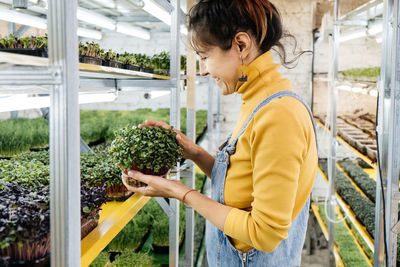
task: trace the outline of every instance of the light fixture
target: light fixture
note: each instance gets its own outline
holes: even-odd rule
[[[102,33],[98,31],[79,27],[77,30],[77,32],[78,36],[91,39],[100,40],[102,39]]]
[[[375,89],[371,90],[370,89],[369,94],[372,96],[377,97],[378,95],[378,91]]]
[[[103,6],[108,8],[115,9],[116,7],[116,5],[114,1],[110,0],[95,0],[93,1]]]
[[[79,97],[79,104],[97,103],[106,102],[110,102],[115,101],[117,97],[115,93],[106,93],[98,94],[89,93],[85,94],[80,94]]]
[[[5,9],[0,9],[0,20],[2,20],[15,23],[20,24],[26,25],[41,29],[46,29],[47,27],[47,23],[46,19],[41,18],[34,16],[18,12],[13,10]]]
[[[50,96],[30,96],[26,94],[22,94],[18,95],[13,95],[6,97],[0,97],[0,112],[4,112],[18,110],[38,109],[50,106]],[[95,94],[91,93],[79,93],[79,104],[97,103],[106,102],[110,102],[115,101],[117,97],[115,93],[112,92],[108,93]]]
[[[145,98],[148,99],[153,99],[161,97],[170,95],[171,92],[166,90],[154,90],[150,91],[151,92],[145,94]]]
[[[366,37],[367,35],[366,30],[358,30],[360,31],[356,31],[349,33],[341,34],[339,38],[339,42],[344,42],[363,37]]]
[[[116,31],[120,33],[121,33],[132,36],[147,40],[149,40],[151,36],[150,37],[150,32],[139,27],[133,26],[130,25],[125,23],[119,22],[117,25]]]
[[[186,25],[182,24],[180,26],[180,32],[184,35],[188,35],[188,31]]]
[[[338,90],[347,91],[351,91],[351,87],[347,85],[341,85],[337,87]]]
[[[383,32],[383,24],[381,22],[377,22],[368,26],[368,34],[371,35],[375,36],[376,35]]]
[[[115,30],[116,26],[115,21],[105,16],[80,7],[78,7],[77,12],[77,19],[93,25],[94,25],[110,30]]]
[[[157,4],[151,0],[143,0],[144,4],[143,9],[144,10],[155,17],[162,21],[168,25],[171,26],[171,18],[170,14]]]
[[[0,20],[2,20],[33,27],[41,29],[47,29],[47,20],[42,18],[26,14],[11,10],[7,9],[0,9]],[[77,33],[79,36],[87,38],[101,40],[102,36],[101,32],[93,30],[83,28],[79,27]]]
[[[12,95],[14,96],[0,98],[0,112],[6,112],[8,111],[19,110],[36,109],[44,107],[49,107],[50,105],[50,98],[49,96],[41,97],[30,97],[26,94],[21,94],[23,95]]]

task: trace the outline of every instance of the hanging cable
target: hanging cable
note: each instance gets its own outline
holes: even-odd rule
[[[383,185],[382,173],[381,168],[381,160],[380,162],[381,157],[379,140],[378,135],[379,137],[378,124],[378,118],[379,104],[380,94],[378,89],[377,101],[376,110],[376,117],[375,121],[376,125],[375,131],[376,135],[377,153],[377,166],[379,173],[380,183],[380,187],[383,203],[383,221],[384,241],[384,249],[386,265],[388,262],[388,258],[387,247],[388,249],[386,234],[386,222],[385,195]],[[381,201],[379,200],[381,199],[377,200],[375,201]],[[375,205],[376,207],[376,202]]]

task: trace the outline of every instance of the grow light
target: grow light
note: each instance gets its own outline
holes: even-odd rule
[[[42,18],[26,14],[11,10],[7,9],[0,9],[0,20],[3,20],[15,23],[29,26],[41,29],[47,29],[47,20]],[[77,33],[79,36],[94,39],[101,40],[102,36],[101,32],[93,30],[83,28],[79,27]]]
[[[91,39],[100,40],[102,39],[102,35],[101,32],[84,28],[78,28],[77,32],[78,36],[79,36]]]
[[[344,42],[363,37],[366,37],[367,35],[367,34],[366,30],[361,30],[357,31],[347,34],[340,35],[339,40],[339,42]]]
[[[155,17],[162,21],[168,25],[171,26],[171,18],[170,14],[158,5],[151,0],[146,0],[142,1],[144,2],[143,10],[144,10]]]
[[[129,24],[119,22],[117,25],[116,31],[124,34],[140,38],[147,40],[149,40],[151,36],[150,35],[149,31],[147,31],[139,27],[129,25]]]
[[[116,26],[115,21],[107,17],[97,13],[89,11],[89,10],[82,8],[78,7],[77,12],[77,19],[88,23],[94,25],[110,30],[115,30]]]
[[[0,9],[0,20],[4,20],[10,22],[26,25],[34,27],[41,29],[47,29],[47,21],[44,19],[34,16],[25,14],[15,11],[7,9]]]
[[[383,32],[383,24],[378,22],[373,24],[372,24],[368,26],[368,34],[371,35],[376,35]]]
[[[21,94],[19,95],[13,95],[0,98],[0,112],[4,112],[18,110],[22,110],[37,109],[46,107],[50,107],[50,96],[30,96],[26,94]],[[92,94],[86,93],[87,94],[79,93],[79,104],[97,103],[104,102],[110,102],[115,101],[117,97],[115,93]]]

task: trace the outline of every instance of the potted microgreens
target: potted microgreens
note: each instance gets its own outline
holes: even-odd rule
[[[99,56],[105,51],[101,49],[100,48],[99,44],[93,42],[89,43],[89,42],[84,43],[86,44],[80,43],[79,46],[79,52],[80,62],[88,64],[101,65],[102,65],[102,60]]]
[[[103,65],[115,68],[122,68],[122,64],[119,60],[119,54],[109,49],[109,51],[102,53],[103,61]]]
[[[99,215],[101,205],[107,201],[107,197],[106,192],[104,188],[98,187],[90,187],[82,185],[81,188],[81,240],[94,229],[98,225]]]
[[[171,167],[175,165],[182,157],[183,151],[176,141],[176,133],[172,130],[172,126],[169,130],[159,127],[146,127],[140,128],[136,126],[127,126],[115,132],[115,138],[111,145],[110,150],[114,159],[125,173],[130,169],[137,170],[146,174],[161,176],[167,174]],[[129,179],[127,183],[133,186],[143,186],[144,184],[133,179]]]
[[[0,189],[0,258],[6,259],[9,262],[4,265],[10,264],[12,266],[47,266],[49,261],[50,247],[50,235],[49,231],[50,227],[49,190],[48,186],[40,186],[27,188],[23,187],[16,183],[10,183],[6,182],[1,184]]]
[[[124,201],[132,195],[132,192],[127,191],[121,180],[121,172],[119,168],[112,158],[105,152],[93,154],[87,153],[81,154],[81,182],[88,186],[105,186],[105,188],[108,200],[113,201]]]
[[[124,54],[120,55],[119,61],[122,62],[123,66],[123,68],[130,70],[136,71],[140,71],[140,67],[138,65],[136,61],[136,59],[133,54],[132,54],[125,52]]]
[[[34,56],[47,57],[47,36],[39,37],[24,37],[18,38],[11,34],[3,38],[0,38],[0,52],[8,52]]]

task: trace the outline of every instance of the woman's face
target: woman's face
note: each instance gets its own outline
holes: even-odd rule
[[[240,63],[240,54],[232,48],[226,51],[223,50],[217,46],[213,46],[205,51],[198,51],[197,53],[200,58],[200,73],[202,76],[211,75],[215,79],[216,83],[221,89],[223,95],[228,95],[234,93],[239,76],[238,70]]]

